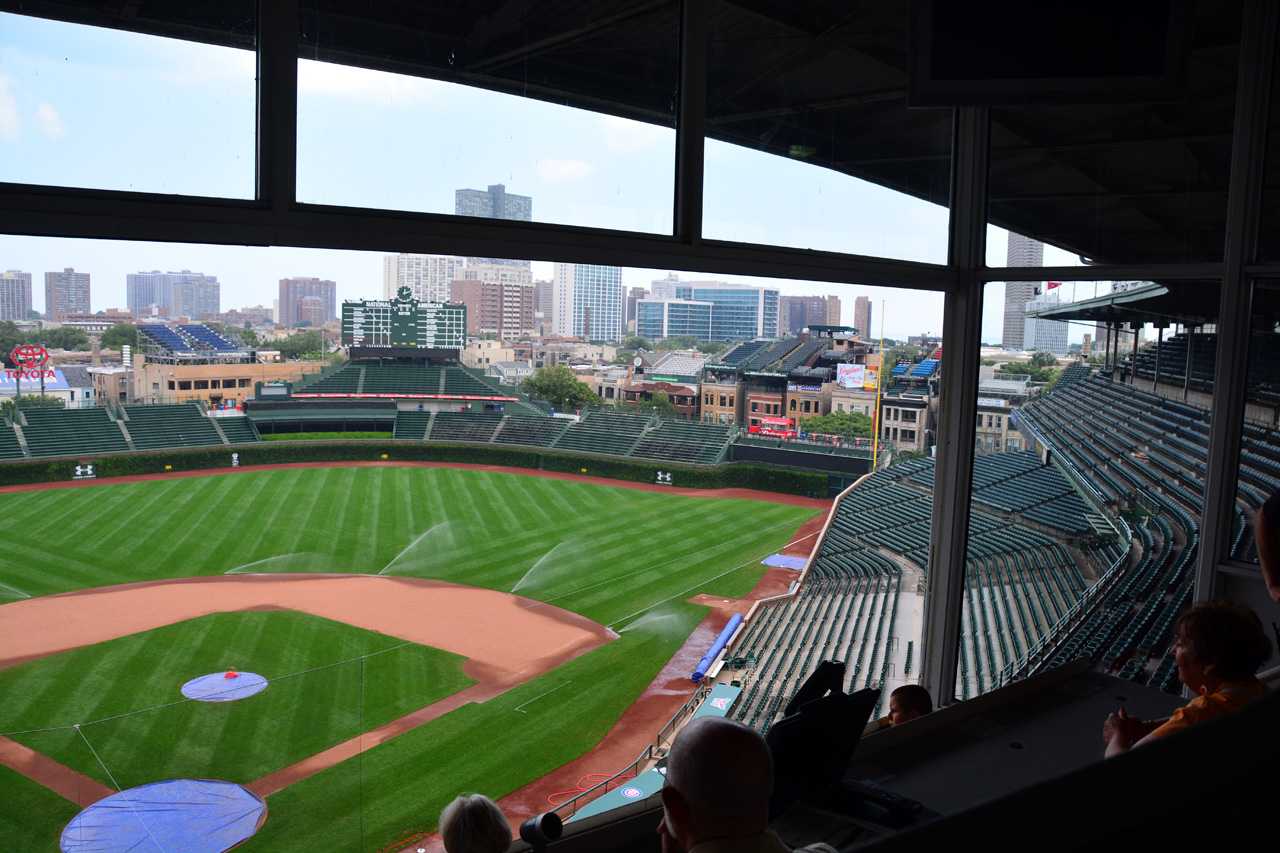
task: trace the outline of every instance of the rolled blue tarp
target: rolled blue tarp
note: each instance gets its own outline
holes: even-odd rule
[[[737,629],[741,624],[744,618],[739,614],[734,614],[726,626],[719,635],[708,652],[701,660],[692,675],[691,680],[696,683],[703,679],[715,660],[723,650]]]

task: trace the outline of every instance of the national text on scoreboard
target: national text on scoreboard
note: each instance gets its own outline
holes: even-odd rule
[[[466,306],[418,301],[408,297],[407,288],[403,288],[400,296],[394,300],[348,301],[342,305],[342,344],[347,347],[400,348],[419,350],[460,350],[466,346]]]

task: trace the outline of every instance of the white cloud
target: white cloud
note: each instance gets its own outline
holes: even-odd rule
[[[674,144],[674,130],[659,126],[630,120],[614,116],[601,116],[600,121],[605,142],[606,149],[612,152],[628,153],[643,150],[663,143]]]
[[[569,160],[551,159],[537,161],[536,166],[537,173],[542,180],[551,183],[561,183],[581,181],[595,172],[596,166],[582,160]]]
[[[41,104],[36,111],[36,122],[40,132],[52,142],[66,135],[66,126],[52,106],[48,104]]]
[[[8,75],[0,74],[0,142],[16,142],[18,138],[21,124],[18,114],[16,101],[8,91],[11,79]]]
[[[353,98],[381,106],[404,105],[437,100],[448,90],[449,84],[433,80],[307,60],[298,60],[298,83],[300,97],[309,94]]]

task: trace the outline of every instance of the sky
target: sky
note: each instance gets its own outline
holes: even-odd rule
[[[671,129],[443,82],[299,60],[298,198],[305,202],[453,213],[454,190],[503,183],[509,192],[533,197],[533,218],[547,222],[669,234],[672,222],[675,132]],[[2,181],[237,198],[252,198],[254,170],[254,57],[249,52],[0,13],[0,177]],[[946,209],[812,164],[708,140],[706,151],[705,237],[939,263],[946,262]],[[313,276],[337,281],[339,299],[381,298],[381,253],[21,237],[0,234],[0,268],[33,272],[33,307],[44,309],[43,273],[70,267],[92,275],[92,308],[125,307],[125,276],[130,272],[188,270],[218,276],[224,309],[273,304],[281,277]],[[873,333],[896,338],[942,332],[943,296],[921,291],[678,271],[683,280],[711,278],[778,288],[787,295],[836,295],[842,299],[843,323],[851,324],[855,296],[868,296],[875,305]],[[1003,283],[987,286],[982,339],[999,341],[1003,316]],[[673,270],[624,268],[624,287],[645,286]],[[1004,265],[1005,232],[990,228],[988,262]],[[1077,265],[1075,256],[1046,246],[1045,264]],[[551,263],[534,261],[534,278],[551,279]],[[1092,282],[1079,288],[1080,297],[1093,294]]]

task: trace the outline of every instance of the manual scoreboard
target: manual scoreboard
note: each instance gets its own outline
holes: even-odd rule
[[[464,349],[466,344],[466,306],[419,301],[408,298],[407,288],[403,288],[399,298],[388,301],[344,301],[342,308],[342,345],[349,347],[404,348],[420,350]]]

